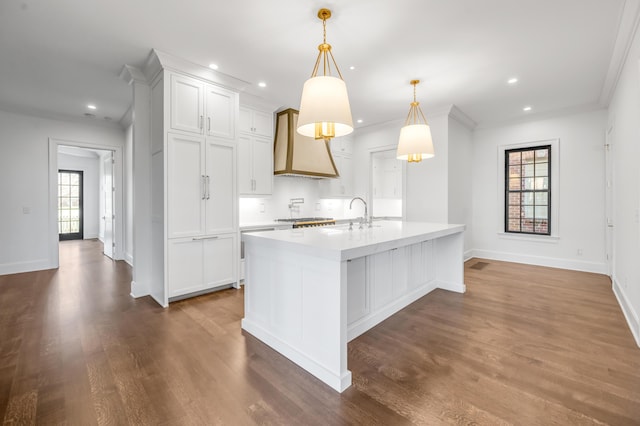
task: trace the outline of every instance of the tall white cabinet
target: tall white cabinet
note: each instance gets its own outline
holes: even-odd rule
[[[239,267],[238,208],[238,183],[237,179],[239,106],[238,93],[205,80],[173,70],[161,69],[151,83],[152,192],[154,249],[152,260],[154,280],[163,280],[165,307],[171,300],[238,284]]]
[[[240,106],[240,112],[238,145],[239,189],[239,194],[246,196],[271,195],[273,191],[273,141],[274,137],[273,126],[274,117],[272,112],[255,109],[247,106]]]

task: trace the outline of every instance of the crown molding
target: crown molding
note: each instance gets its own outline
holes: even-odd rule
[[[449,115],[450,118],[452,118],[465,127],[469,130],[474,130],[478,124],[465,113],[455,105],[451,105],[451,109]]]
[[[130,85],[135,82],[138,83],[148,84],[145,76],[142,71],[135,67],[130,65],[125,64],[121,70],[119,77]]]
[[[625,0],[619,21],[618,31],[609,67],[598,102],[602,107],[607,108],[615,92],[620,76],[628,58],[631,47],[640,23],[640,0]]]

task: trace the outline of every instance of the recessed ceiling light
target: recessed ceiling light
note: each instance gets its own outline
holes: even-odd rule
[[[525,106],[523,109],[523,111],[527,112],[532,110],[532,107],[530,106]]]
[[[364,121],[362,119],[358,119],[357,122],[357,123],[361,123]]]
[[[258,86],[263,88],[267,86],[268,85],[264,82],[260,82],[259,81]]]
[[[96,110],[97,108],[96,106],[92,104],[89,104],[88,103],[87,108],[92,110]]]
[[[209,63],[209,68],[214,69],[212,70],[216,70],[218,69],[218,65],[213,63],[211,63],[210,65]]]
[[[349,69],[351,70],[355,70],[355,66],[350,66]]]
[[[511,78],[507,81],[508,83],[509,84],[514,84],[518,82],[518,78],[513,77],[515,78]]]

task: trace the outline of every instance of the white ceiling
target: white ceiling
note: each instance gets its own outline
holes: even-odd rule
[[[354,119],[363,119],[362,126],[406,117],[412,96],[410,79],[422,79],[417,95],[426,113],[454,104],[474,121],[481,124],[521,118],[525,104],[533,106],[529,115],[587,107],[607,103],[607,92],[618,71],[631,31],[619,31],[629,19],[629,9],[636,15],[638,0],[618,0],[349,0],[272,0],[208,0],[5,0],[0,2],[0,108],[36,114],[82,117],[89,112],[118,121],[131,104],[131,90],[118,76],[124,64],[142,66],[152,47],[204,66],[217,62],[220,71],[253,84],[251,91],[282,107],[298,107],[302,85],[310,75],[322,36],[322,25],[316,14],[320,7],[329,7],[334,14],[327,24],[327,37],[348,87]],[[520,82],[512,87],[505,81],[514,75]],[[87,103],[97,104],[97,111],[87,111]],[[257,88],[259,80],[268,83],[265,89]]]

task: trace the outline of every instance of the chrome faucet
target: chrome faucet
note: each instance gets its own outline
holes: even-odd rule
[[[363,221],[366,225],[368,216],[367,204],[365,200],[363,198],[359,197],[355,197],[351,200],[350,205],[350,207],[348,208],[352,209],[352,205],[355,200],[361,200],[364,205],[364,217]],[[369,221],[369,227],[373,226],[372,225],[371,221]],[[362,228],[362,223],[361,221],[360,228],[361,230]]]

